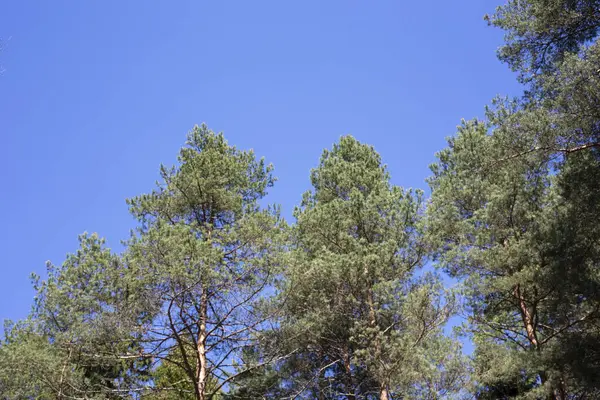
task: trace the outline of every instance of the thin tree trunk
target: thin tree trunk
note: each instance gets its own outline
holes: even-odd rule
[[[536,329],[535,331],[534,317],[529,309],[521,292],[520,285],[521,284],[517,284],[514,290],[514,294],[517,299],[519,306],[519,308],[528,339],[533,346],[539,351],[539,342],[537,336]]]
[[[197,344],[197,352],[198,358],[196,371],[197,375],[197,386],[198,400],[204,400],[208,399],[207,392],[207,368],[206,351],[207,331],[208,309],[208,296],[206,284],[203,282],[201,286],[201,294],[199,316],[200,317]],[[207,227],[207,231],[205,239],[207,243],[211,243],[212,230],[215,218],[211,211],[209,219],[210,223]]]
[[[565,388],[561,381],[561,383],[559,386],[559,388],[554,391],[554,399],[559,400],[567,400]]]
[[[369,308],[369,324],[371,328],[376,329],[377,327],[377,322],[373,293],[370,287],[367,291],[367,301]],[[380,400],[389,400],[389,393],[386,382],[380,380],[379,397]],[[382,351],[381,344],[379,336],[377,331],[374,343],[375,347],[375,357],[377,361],[380,361]]]
[[[325,369],[321,369],[319,372],[318,377],[316,389],[317,390],[317,394],[316,398],[319,400],[325,400],[325,397],[323,391],[323,387],[322,387],[325,374]],[[324,359],[323,351],[319,349],[318,353],[318,357],[319,361]]]
[[[351,349],[347,348],[345,353],[343,362],[346,376],[346,382],[347,400],[355,400],[355,391],[353,379],[351,365],[351,361],[350,350]]]
[[[380,389],[380,394],[379,399],[382,400],[389,400],[389,392],[386,386],[384,385],[382,385]]]
[[[63,385],[64,383],[66,370],[71,358],[73,349],[73,348],[72,344],[69,348],[69,351],[68,356],[63,365],[63,366],[60,377],[59,388],[58,395],[58,399],[62,399],[64,398],[63,393]]]
[[[537,351],[541,351],[541,346],[537,337],[534,320],[535,308],[532,312],[527,305],[521,290],[520,284],[516,284],[514,291],[514,295],[518,302],[519,309],[528,340]],[[564,399],[559,390],[552,390],[552,394],[549,395],[549,400],[562,400]],[[543,385],[548,379],[545,371],[539,372],[540,381]]]
[[[197,345],[197,354],[198,358],[196,370],[197,378],[196,382],[197,387],[196,390],[198,400],[206,400],[206,394],[207,373],[206,358],[206,327],[208,304],[206,289],[203,287],[200,306],[200,318]]]

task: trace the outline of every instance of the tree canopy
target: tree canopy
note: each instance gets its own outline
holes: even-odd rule
[[[498,57],[516,71],[524,85],[523,95],[513,99],[498,97],[488,106],[484,119],[463,120],[431,166],[429,200],[423,191],[393,184],[390,172],[375,149],[346,134],[324,152],[310,175],[311,188],[299,198],[292,223],[284,221],[278,205],[268,205],[268,191],[275,183],[274,168],[249,150],[240,150],[205,125],[193,127],[173,166],[161,166],[156,189],[126,201],[137,225],[116,254],[97,233],[79,236],[79,249],[59,265],[48,264],[46,277],[31,276],[36,294],[30,314],[21,321],[7,321],[0,345],[0,399],[316,399],[320,400],[467,399],[579,400],[600,398],[600,94],[600,2],[593,0],[510,0],[485,19],[507,32]],[[463,354],[461,340],[473,342],[473,355]],[[454,334],[449,330],[451,317],[463,321]]]

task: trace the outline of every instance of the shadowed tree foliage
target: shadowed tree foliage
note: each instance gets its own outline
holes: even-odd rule
[[[600,223],[600,112],[600,49],[596,40],[600,23],[598,1],[527,0],[510,2],[498,8],[491,22],[507,31],[506,43],[498,56],[521,74],[521,79],[531,84],[523,99],[513,101],[497,100],[487,114],[487,121],[463,122],[445,150],[439,153],[430,182],[433,193],[428,215],[428,235],[438,252],[440,264],[455,276],[463,279],[470,313],[468,329],[476,343],[474,380],[479,383],[478,396],[482,398],[587,399],[600,397],[598,343],[600,331]]]
[[[598,353],[595,344],[600,337],[600,276],[599,272],[600,251],[598,215],[600,202],[598,135],[593,116],[579,118],[570,111],[586,105],[590,97],[561,93],[549,104],[529,104],[501,103],[488,115],[490,123],[472,121],[461,124],[457,135],[449,140],[449,147],[438,154],[439,162],[432,166],[434,175],[430,181],[433,193],[429,216],[429,235],[439,252],[439,261],[453,275],[464,279],[471,314],[470,327],[476,346],[476,380],[485,386],[500,387],[508,384],[525,398],[593,398],[598,395],[597,375]],[[572,89],[571,79],[565,78],[567,85],[554,87],[559,91]],[[563,95],[570,100],[563,103]],[[585,61],[571,60],[577,64]]]

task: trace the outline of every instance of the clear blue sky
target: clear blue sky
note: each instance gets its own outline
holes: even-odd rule
[[[274,164],[280,180],[268,198],[281,204],[287,216],[309,184],[309,169],[318,163],[319,154],[345,133],[374,145],[389,166],[395,184],[424,188],[429,165],[462,118],[482,117],[484,105],[496,94],[518,94],[520,90],[512,73],[494,57],[503,33],[487,26],[481,17],[498,5],[495,0],[431,1],[200,1],[121,1],[7,0],[0,7],[0,37],[10,40],[0,59],[5,71],[0,77],[0,207],[3,225],[0,235],[0,319],[25,317],[33,296],[28,276],[33,271],[44,273],[46,259],[58,264],[77,247],[77,235],[87,230],[107,237],[110,246],[117,249],[135,223],[128,213],[125,198],[152,190],[160,163],[172,164],[188,130],[202,122],[225,134],[229,141],[242,148],[251,148]]]

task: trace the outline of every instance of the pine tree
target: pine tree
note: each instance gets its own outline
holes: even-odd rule
[[[600,270],[600,250],[598,217],[600,210],[600,139],[599,130],[600,80],[600,53],[597,37],[600,26],[600,5],[597,1],[535,0],[514,1],[500,7],[489,21],[507,32],[505,46],[500,49],[499,57],[517,71],[528,89],[522,98],[514,101],[497,100],[487,113],[487,121],[463,122],[445,150],[439,153],[430,182],[433,192],[429,216],[429,236],[439,251],[439,262],[455,276],[464,278],[471,314],[470,327],[476,346],[475,379],[480,384],[478,395],[482,398],[584,399],[600,397],[598,377],[600,358],[595,345],[600,337]]]
[[[104,246],[104,241],[97,236],[84,234],[80,238],[80,249],[74,254],[69,255],[61,266],[48,265],[48,278],[43,281],[34,275],[35,288],[37,293],[31,314],[25,321],[5,326],[5,338],[0,347],[0,387],[3,398],[54,398],[58,399],[77,398],[119,398],[144,386],[149,376],[150,359],[139,355],[143,350],[140,325],[144,320],[144,300],[136,296],[136,288],[123,278],[128,275],[127,267],[120,258]]]
[[[269,290],[279,268],[277,253],[282,223],[276,208],[261,209],[258,204],[275,181],[271,167],[256,158],[252,151],[241,151],[227,144],[222,134],[216,134],[203,125],[190,132],[186,145],[180,152],[178,166],[170,168],[161,167],[161,182],[154,192],[129,200],[132,214],[140,221],[139,234],[130,240],[127,260],[135,267],[132,271],[145,287],[146,296],[154,302],[152,324],[145,334],[146,351],[157,359],[181,370],[191,385],[195,398],[201,400],[215,398],[229,387],[235,377],[257,365],[239,365],[241,351],[252,344],[269,317],[256,312],[255,305]]]
[[[281,397],[327,399],[349,399],[436,398],[461,387],[463,367],[457,344],[442,336],[441,329],[452,312],[453,302],[450,296],[444,297],[440,283],[432,274],[416,279],[414,273],[424,262],[425,249],[421,242],[420,218],[422,203],[420,192],[406,191],[389,183],[389,175],[379,156],[373,148],[362,144],[350,136],[345,136],[329,151],[324,151],[319,165],[311,174],[313,190],[304,195],[301,206],[295,211],[297,222],[294,232],[293,247],[280,298],[283,309],[279,328],[275,333],[293,354],[277,366],[282,381],[275,387],[268,383]],[[272,382],[273,369],[267,374]]]
[[[556,109],[507,107],[503,105],[488,116],[494,125],[478,121],[465,122],[459,128],[458,134],[449,140],[449,147],[439,154],[439,162],[433,166],[432,201],[429,210],[429,235],[439,252],[441,263],[454,277],[464,278],[470,311],[470,327],[476,346],[475,378],[485,389],[511,386],[513,395],[501,398],[588,398],[598,395],[597,368],[600,364],[595,344],[600,337],[600,285],[598,227],[597,218],[600,202],[598,182],[600,164],[597,149],[561,141]],[[573,140],[583,139],[578,134]]]
[[[490,23],[506,31],[506,43],[499,51],[499,58],[509,64],[514,70],[519,72],[522,79],[527,82],[535,78],[541,73],[553,73],[562,60],[565,54],[578,53],[582,45],[595,39],[600,28],[600,1],[596,0],[510,0],[505,5],[498,7],[494,15],[485,17]]]

